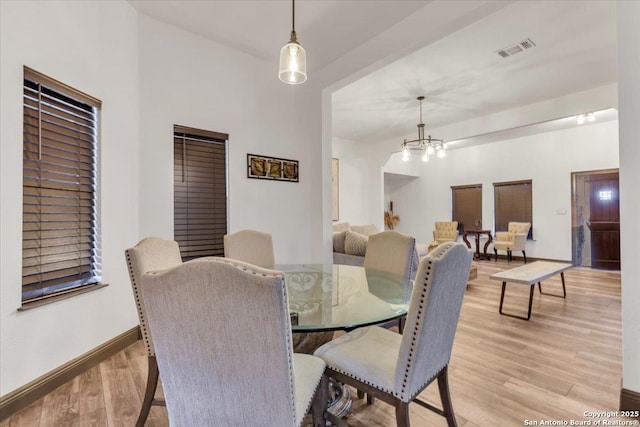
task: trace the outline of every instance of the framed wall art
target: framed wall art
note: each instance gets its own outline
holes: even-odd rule
[[[336,158],[332,158],[332,221],[339,221],[339,160]]]
[[[299,182],[299,162],[296,160],[285,159],[253,154],[247,154],[247,177],[250,178],[271,180],[295,182]]]

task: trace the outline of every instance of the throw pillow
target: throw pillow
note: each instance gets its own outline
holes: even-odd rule
[[[369,236],[373,234],[377,234],[378,232],[377,228],[375,225],[371,224],[366,224],[368,225],[355,225],[351,226],[351,230],[365,236]]]
[[[345,240],[346,234],[347,230],[339,232],[334,232],[333,235],[333,252],[341,253],[345,253]]]
[[[364,256],[366,252],[366,249],[368,241],[368,237],[358,233],[351,231],[345,231],[345,253],[352,255]]]
[[[333,226],[333,232],[340,232],[352,229],[351,228],[349,222],[344,222],[342,223],[334,223]]]

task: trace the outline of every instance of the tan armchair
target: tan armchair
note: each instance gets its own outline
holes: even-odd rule
[[[458,232],[458,221],[435,221],[435,230],[433,230],[433,239],[440,244],[449,241],[455,242],[457,240]]]
[[[507,253],[507,259],[509,263],[512,259],[512,251],[522,251],[525,265],[527,262],[525,248],[527,236],[532,223],[514,222],[510,222],[508,226],[508,231],[496,232],[495,234],[496,238],[494,242],[494,251],[497,263],[498,254],[497,253],[498,250],[505,250]]]

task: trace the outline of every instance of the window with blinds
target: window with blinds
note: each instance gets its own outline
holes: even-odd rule
[[[482,184],[476,184],[474,185],[455,186],[451,187],[452,191],[452,220],[458,221],[458,230],[461,235],[465,230],[482,229]]]
[[[97,166],[98,120],[100,101],[26,67],[24,71],[23,104],[23,231],[22,258],[22,299],[23,305],[97,285],[101,279],[101,273],[97,205]]]
[[[495,223],[495,231],[508,231],[508,222],[528,222],[532,224],[527,238],[532,239],[533,222],[532,221],[532,180],[524,180],[518,181],[494,183],[494,201]]]
[[[204,256],[224,256],[223,238],[227,231],[227,145],[228,135],[220,133],[184,127],[175,125],[174,130],[174,238],[179,244],[183,261]]]

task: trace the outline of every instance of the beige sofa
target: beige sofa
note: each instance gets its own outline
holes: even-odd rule
[[[373,224],[365,225],[352,225],[346,223],[337,223],[333,225],[333,260],[334,264],[362,266],[364,261],[364,257],[366,250],[366,244],[368,240],[368,236],[379,232]]]

